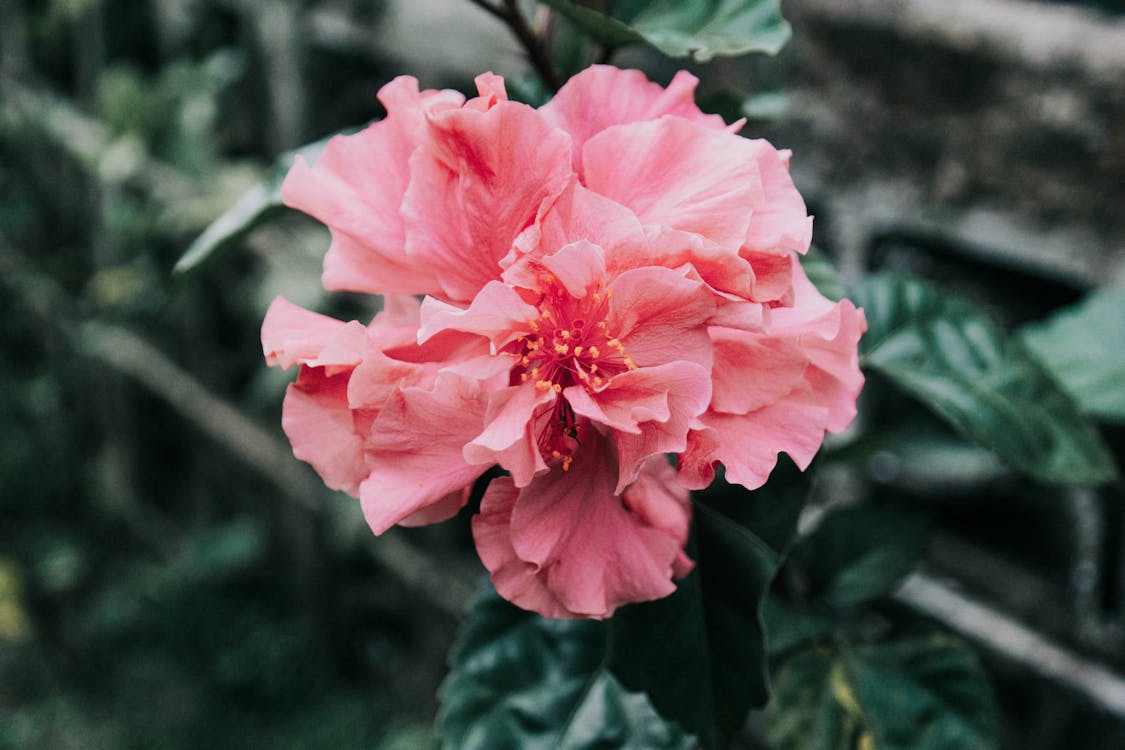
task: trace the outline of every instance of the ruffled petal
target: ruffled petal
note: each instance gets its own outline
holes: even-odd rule
[[[616,474],[611,446],[599,438],[588,440],[570,472],[552,472],[538,477],[512,500],[516,488],[509,482],[493,483],[482,502],[481,520],[474,520],[474,535],[480,555],[492,574],[498,592],[516,604],[552,616],[575,616],[601,619],[609,616],[622,604],[664,597],[674,590],[673,575],[680,561],[684,539],[679,534],[680,525],[668,522],[668,516],[681,508],[687,493],[653,493],[651,484],[640,486],[632,499],[614,494],[612,477]],[[509,534],[504,535],[504,518],[510,518]],[[666,504],[675,506],[669,510],[659,507]],[[632,507],[643,509],[644,513],[633,512]]]
[[[356,321],[345,322],[304,309],[279,296],[271,304],[264,319],[261,334],[263,350],[267,364],[287,369],[297,363],[315,367],[331,367],[333,371],[352,368],[361,360],[365,347],[366,334],[363,326]]]
[[[282,427],[290,441],[295,456],[311,465],[329,488],[342,491],[358,497],[359,486],[367,474],[363,453],[363,431],[358,429],[347,399],[348,374],[327,376],[323,368],[302,368],[297,381],[288,387],[282,410]]]
[[[745,241],[750,219],[748,208],[762,202],[762,189],[757,158],[761,146],[729,133],[713,130],[679,117],[664,117],[655,121],[616,126],[603,131],[588,141],[583,151],[584,185],[630,208],[644,224],[655,224],[697,234],[715,243],[737,250]]]
[[[314,167],[298,156],[281,188],[284,203],[311,215],[326,224],[334,237],[325,259],[323,282],[327,289],[375,293],[425,294],[440,290],[432,269],[412,262],[405,255],[405,235],[399,208],[409,180],[408,161],[417,144],[417,132],[427,114],[460,106],[464,97],[453,91],[419,91],[416,79],[404,75],[388,83],[378,94],[389,116],[354,135],[332,137]]]
[[[547,469],[538,449],[534,428],[536,415],[557,398],[552,389],[538,389],[531,382],[518,386],[513,386],[492,394],[485,417],[486,428],[465,446],[463,453],[465,460],[473,464],[499,464],[510,472],[517,487],[526,486],[535,474]]]
[[[745,249],[751,252],[785,254],[795,251],[804,254],[811,244],[812,217],[808,216],[806,207],[789,174],[789,160],[791,152],[778,150],[764,140],[749,141],[758,145],[758,164],[763,192],[762,200],[754,205],[745,240]]]
[[[448,301],[466,303],[489,281],[500,277],[500,262],[508,253],[516,237],[536,218],[541,203],[563,191],[570,178],[570,143],[566,134],[547,123],[535,110],[516,102],[500,101],[482,112],[470,107],[430,115],[424,141],[410,159],[410,182],[400,209],[406,228],[406,251],[415,267],[431,269],[440,282],[442,294]]]
[[[716,308],[712,296],[701,281],[687,278],[681,273],[660,267],[647,267],[622,272],[607,288],[611,293],[607,318],[608,330],[614,332],[635,364],[640,367],[663,364],[672,361],[690,361],[710,369],[712,360],[711,345],[704,322],[714,314]]]
[[[464,445],[480,433],[488,397],[478,382],[447,373],[439,373],[432,389],[406,388],[399,391],[386,403],[373,424],[366,446],[370,476],[360,485],[360,497],[364,514],[374,533],[378,534],[429,506],[442,502],[447,495],[471,485],[488,467],[466,463],[462,453]]]
[[[699,79],[685,71],[679,71],[666,88],[648,80],[641,71],[620,69],[610,65],[594,65],[572,77],[540,111],[547,120],[569,133],[574,145],[574,170],[580,172],[582,147],[591,137],[614,125],[651,120],[666,115],[673,115],[697,122],[708,128],[722,130],[727,126],[720,116],[704,114],[694,102],[694,92]]]
[[[511,517],[513,508],[521,492],[507,476],[492,480],[482,498],[480,513],[472,518],[472,532],[479,557],[490,575],[494,587],[502,597],[522,608],[554,619],[580,619],[580,615],[570,612],[547,586],[546,576],[539,576],[540,566],[518,558],[511,540]]]

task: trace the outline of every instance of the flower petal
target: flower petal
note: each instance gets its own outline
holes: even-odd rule
[[[501,101],[483,112],[468,107],[430,115],[425,139],[410,159],[410,182],[400,208],[406,228],[406,250],[414,266],[431,269],[440,282],[443,295],[449,302],[469,302],[487,282],[500,277],[499,261],[507,255],[517,235],[534,220],[543,201],[563,191],[570,177],[570,144],[566,134],[547,123],[535,110],[515,102]]]
[[[717,244],[736,249],[745,242],[750,220],[749,208],[761,202],[762,190],[757,158],[761,146],[732,134],[712,129],[679,117],[664,117],[658,120],[612,127],[591,138],[584,147],[585,186],[630,208],[644,224],[656,224],[697,234]]]
[[[748,251],[771,252],[785,255],[793,251],[804,254],[811,244],[812,218],[807,215],[806,207],[789,174],[789,160],[792,153],[787,150],[779,151],[764,140],[749,141],[758,145],[758,164],[763,192],[763,199],[754,205],[745,240],[745,247]]]
[[[325,367],[349,369],[360,361],[365,347],[366,334],[362,325],[356,321],[345,322],[304,309],[278,296],[271,304],[264,319],[261,334],[263,350],[267,364],[287,369],[295,364],[303,364],[313,367]]]
[[[325,258],[323,282],[327,289],[363,292],[422,294],[440,290],[432,268],[410,262],[404,255],[405,235],[399,208],[409,180],[408,160],[417,143],[417,132],[426,114],[460,106],[464,97],[453,91],[419,91],[416,79],[404,76],[389,82],[378,94],[389,116],[354,135],[332,137],[314,167],[298,156],[282,186],[283,202],[309,214],[328,225],[334,239]]]
[[[607,287],[611,293],[607,318],[609,330],[615,333],[633,362],[640,367],[662,364],[673,361],[690,361],[710,369],[712,360],[711,343],[703,323],[714,314],[716,307],[711,295],[701,281],[685,278],[682,273],[659,267],[647,267],[625,271]]]
[[[448,373],[439,373],[432,389],[406,388],[399,391],[386,403],[372,426],[366,447],[370,475],[360,486],[360,497],[364,514],[374,533],[378,534],[427,507],[441,502],[449,494],[472,484],[488,467],[466,463],[462,455],[464,445],[481,432],[487,395],[477,382]]]
[[[288,387],[282,410],[282,427],[290,441],[295,457],[312,465],[327,486],[358,497],[360,484],[367,474],[363,453],[363,436],[357,426],[347,399],[348,374],[326,375],[324,368],[311,368],[303,367],[297,381]]]
[[[542,579],[546,589],[569,612],[582,617],[605,618],[622,604],[664,597],[675,589],[672,578],[684,540],[626,508],[623,498],[612,493],[616,468],[611,445],[596,437],[586,441],[571,471],[542,474],[520,492],[511,511],[511,549],[495,547],[480,554],[487,563],[502,560],[512,566],[511,554],[531,567],[521,567],[521,575],[504,583],[510,591],[522,582],[524,591],[539,591],[533,601],[544,601],[542,590],[533,588],[524,580],[530,573]],[[659,495],[644,495],[636,504],[661,503]],[[496,545],[495,537],[483,540]]]
[[[535,474],[547,468],[538,448],[534,431],[536,413],[556,400],[556,393],[550,389],[538,389],[531,382],[497,391],[490,397],[485,418],[486,428],[465,446],[463,453],[465,460],[472,464],[499,464],[511,473],[517,487],[526,486]]]
[[[593,136],[614,125],[650,120],[666,115],[673,115],[694,121],[713,129],[721,130],[727,127],[720,116],[704,114],[694,102],[694,92],[699,79],[685,71],[679,71],[666,88],[648,80],[642,71],[621,69],[608,65],[594,65],[572,77],[540,111],[548,121],[569,133],[574,145],[575,171],[581,172],[582,145]]]

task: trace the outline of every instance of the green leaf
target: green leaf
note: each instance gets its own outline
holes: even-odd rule
[[[1079,304],[1061,311],[1046,321],[1023,329],[1021,333],[1024,343],[1075,400],[1084,412],[1097,418],[1125,422],[1125,287],[1112,287],[1095,291]]]
[[[865,310],[869,328],[860,345],[864,365],[879,371],[927,405],[958,431],[1039,480],[1072,485],[1094,484],[1111,480],[1117,475],[1113,460],[1097,430],[1016,337],[1007,334],[973,306],[954,295],[922,281],[892,274],[880,274],[861,281],[851,296]]]
[[[274,164],[267,178],[249,189],[234,205],[215,220],[195,239],[174,266],[173,273],[179,275],[192,271],[230,247],[256,227],[280,214],[284,208],[281,197],[281,186],[297,155],[304,157],[310,164],[316,161],[330,138],[326,138],[281,155]]]
[[[540,0],[565,16],[591,36],[609,47],[616,47],[644,40],[671,57],[692,57],[701,63],[717,55],[737,55],[757,51],[775,54],[789,39],[792,30],[780,13],[780,0],[656,0],[652,2],[614,2],[607,16],[567,0]]]
[[[765,488],[752,492],[718,483],[694,503],[694,542],[688,549],[696,561],[696,569],[681,581],[675,593],[661,600],[622,608],[611,621],[610,667],[626,687],[645,691],[661,714],[698,736],[704,748],[725,748],[751,707],[762,706],[768,698],[765,636],[760,607],[784,549],[795,533],[796,522],[807,493],[807,482],[790,462],[783,461]]]
[[[452,671],[441,691],[440,724],[448,750],[547,749],[621,748],[632,750],[671,748],[686,750],[694,743],[676,727],[661,720],[643,694],[627,692],[605,668],[606,628],[600,622],[550,620],[517,608],[502,599],[488,586],[477,598],[452,654]]]
[[[768,736],[775,750],[849,750],[854,747],[872,747],[881,750],[991,750],[999,745],[997,713],[990,686],[973,652],[951,637],[935,635],[831,651],[824,649],[805,651],[787,662],[778,675],[776,691],[768,710]]]
[[[615,18],[575,3],[570,0],[541,0],[542,3],[552,8],[568,19],[579,29],[598,42],[611,48],[619,47],[644,41],[643,37]]]
[[[833,625],[832,618],[823,613],[809,611],[795,606],[775,594],[771,594],[765,599],[762,609],[762,616],[766,627],[767,635],[768,651],[771,658],[779,656],[810,641],[824,637],[832,631]]]
[[[852,606],[887,594],[913,569],[923,552],[928,533],[927,522],[921,516],[900,511],[863,507],[850,507],[835,510],[826,515],[814,531],[795,545],[791,556],[794,562],[799,563],[808,580],[810,599],[839,607]]]

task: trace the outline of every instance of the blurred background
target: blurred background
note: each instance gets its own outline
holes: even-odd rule
[[[383,115],[374,93],[396,74],[410,73],[426,87],[469,89],[476,73],[491,69],[531,92],[521,51],[499,23],[464,0],[0,0],[0,491],[0,748],[425,748],[436,742],[430,728],[449,644],[480,572],[463,517],[440,526],[371,536],[354,501],[326,490],[290,453],[278,419],[287,374],[264,367],[257,335],[265,309],[276,294],[339,317],[370,317],[371,300],[321,292],[318,275],[328,233],[306,217],[285,212],[190,274],[174,276],[171,268],[202,230],[272,172],[275,158],[289,149]],[[794,38],[777,58],[756,56],[695,66],[706,108],[751,119],[743,132],[794,150],[793,175],[817,218],[816,242],[850,279],[869,269],[903,268],[956,287],[1011,329],[1040,319],[1100,286],[1125,280],[1125,2],[1002,0],[787,0]],[[1046,490],[968,445],[873,377],[860,414],[865,439],[827,453],[815,507],[875,495],[923,509],[937,520],[921,579],[942,589],[915,588],[889,606],[953,627],[979,646],[1004,711],[1008,748],[1125,748],[1125,495],[1120,487]],[[681,64],[636,50],[614,59],[666,82]],[[1101,425],[1121,464],[1125,427]],[[752,721],[743,746],[761,747]]]

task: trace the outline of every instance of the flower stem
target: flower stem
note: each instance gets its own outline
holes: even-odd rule
[[[469,0],[474,4],[505,23],[524,49],[533,67],[545,85],[553,91],[557,91],[561,85],[559,77],[551,62],[542,38],[536,34],[519,8],[518,0],[502,0],[503,5],[497,5],[487,0]]]

